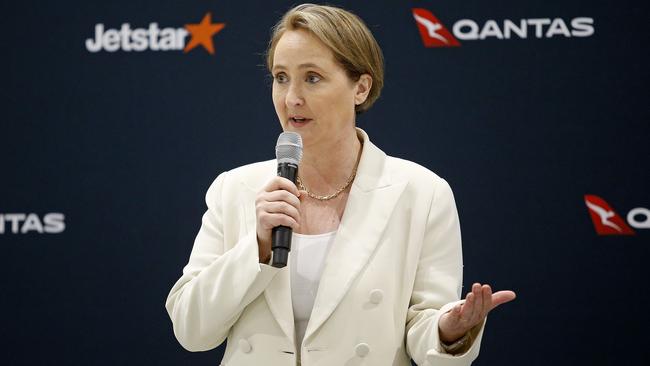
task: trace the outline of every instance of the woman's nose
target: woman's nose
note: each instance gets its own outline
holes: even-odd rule
[[[302,95],[302,93],[299,87],[292,83],[289,87],[287,91],[287,93],[285,101],[287,106],[291,107],[304,105],[304,99]]]

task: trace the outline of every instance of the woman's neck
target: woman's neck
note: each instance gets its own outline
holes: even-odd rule
[[[304,150],[303,156],[300,166],[299,172],[302,182],[312,193],[324,195],[329,194],[338,189],[346,183],[356,166],[360,154],[361,144],[354,128],[347,132],[341,135],[340,138],[329,141],[325,141],[314,144]]]

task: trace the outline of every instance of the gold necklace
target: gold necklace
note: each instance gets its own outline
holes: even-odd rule
[[[326,201],[335,198],[342,192],[347,189],[354,179],[356,175],[356,166],[351,175],[343,186],[338,189],[332,194],[323,196],[312,193],[302,182],[299,175],[297,178],[297,181],[299,189],[306,191],[309,197],[322,201]]]
[[[357,161],[351,175],[349,177],[344,185],[338,189],[332,194],[323,196],[312,193],[303,183],[299,175],[297,176],[297,180],[298,188],[307,192],[308,196],[315,199],[322,201],[326,201],[335,198],[342,192],[348,188],[356,176],[357,169],[361,154],[363,146],[363,142],[362,141]]]

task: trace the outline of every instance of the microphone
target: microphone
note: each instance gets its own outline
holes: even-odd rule
[[[276,146],[277,170],[278,176],[286,178],[296,184],[298,170],[298,166],[302,157],[302,152],[303,148],[301,136],[297,133],[293,132],[284,132],[279,135]],[[285,267],[288,261],[288,255],[291,248],[292,230],[290,227],[282,226],[278,226],[272,229],[272,267],[281,268]]]

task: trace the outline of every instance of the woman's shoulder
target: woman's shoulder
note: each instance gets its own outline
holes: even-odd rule
[[[438,175],[428,168],[409,160],[391,156],[387,156],[386,163],[386,171],[397,179],[407,179],[409,182],[425,184],[441,184],[446,183],[445,179]]]
[[[447,180],[443,178],[429,169],[415,162],[395,157],[387,156],[385,169],[393,181],[406,181],[407,185],[406,190],[414,200],[421,201],[432,202],[437,199],[445,200],[451,198],[453,202],[454,194]]]
[[[421,192],[428,191],[435,191],[436,186],[447,185],[447,182],[437,174],[425,167],[412,161],[388,155],[378,147],[371,142],[364,131],[359,129],[359,133],[365,139],[364,150],[364,155],[362,155],[362,163],[364,163],[364,172],[370,175],[378,177],[383,182],[402,182],[407,181],[409,186],[416,189]]]
[[[224,186],[224,188],[242,184],[254,191],[257,191],[263,187],[266,182],[276,174],[277,167],[277,163],[275,159],[253,163],[237,167],[233,169],[222,172],[216,178],[213,184],[218,184]]]

